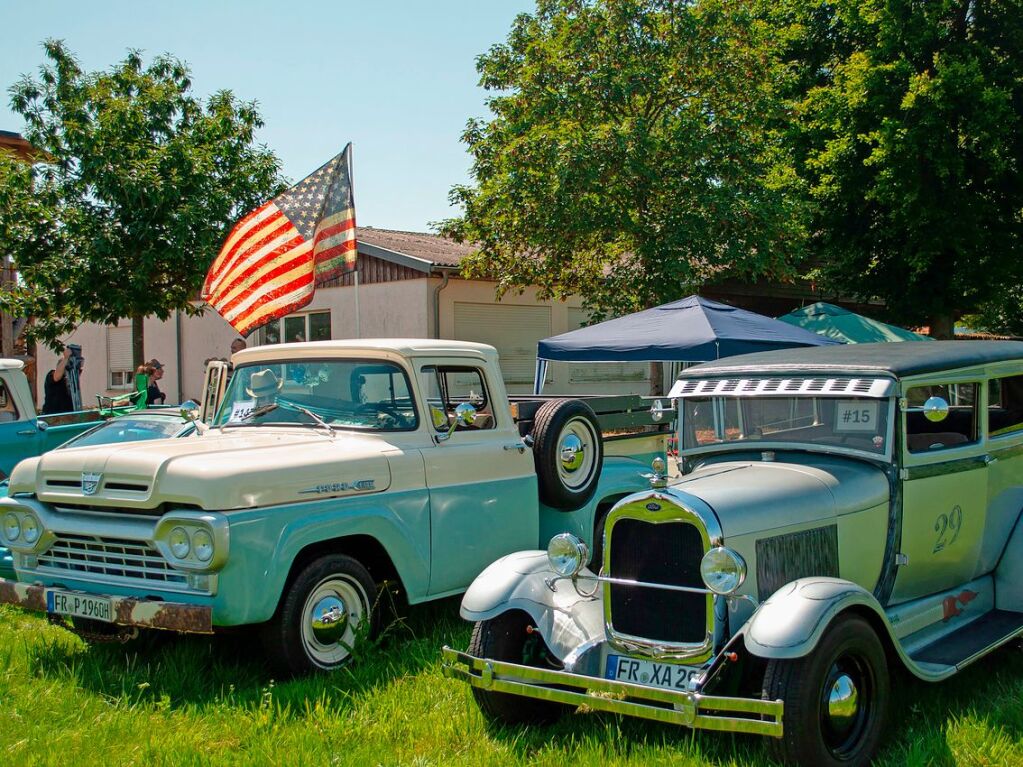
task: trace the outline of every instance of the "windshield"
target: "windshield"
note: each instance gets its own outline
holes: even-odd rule
[[[172,437],[186,430],[190,431],[194,428],[176,413],[166,415],[144,414],[118,416],[73,438],[60,447],[64,448],[100,445],[114,443],[160,439]]]
[[[417,429],[418,419],[407,376],[398,365],[387,362],[364,360],[305,360],[276,363],[255,363],[236,367],[229,383],[224,402],[216,420],[216,425],[238,426],[292,424],[320,426],[324,423],[336,428],[376,431],[404,431]]]
[[[709,397],[681,399],[683,450],[691,450],[719,445],[746,445],[759,442],[785,443],[843,448],[886,455],[889,437],[888,416],[891,399],[881,398],[785,397]]]

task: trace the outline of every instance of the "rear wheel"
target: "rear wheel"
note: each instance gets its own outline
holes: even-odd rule
[[[809,656],[792,660],[773,660],[768,663],[764,684],[764,698],[784,700],[784,737],[772,742],[777,757],[787,763],[813,765],[821,767],[858,767],[870,764],[880,745],[890,696],[889,678],[884,648],[870,624],[857,615],[845,615],[836,619]]]
[[[276,617],[264,627],[264,646],[272,661],[286,673],[296,675],[336,669],[349,661],[357,643],[372,637],[377,629],[375,611],[376,585],[368,571],[353,557],[335,554],[321,557],[308,564],[295,579],[282,601]]]
[[[529,632],[534,625],[530,617],[522,611],[510,611],[488,620],[477,622],[474,626],[467,653],[476,657],[538,667],[551,667],[545,660],[549,652],[538,632]],[[472,687],[472,693],[483,714],[489,720],[503,724],[551,724],[573,709],[569,705]]]

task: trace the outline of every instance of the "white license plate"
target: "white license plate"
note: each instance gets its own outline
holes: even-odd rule
[[[608,655],[605,678],[613,680],[661,688],[688,691],[690,682],[701,675],[702,668],[657,662],[614,655]]]
[[[47,606],[47,612],[57,614],[87,618],[108,622],[112,622],[112,607],[110,598],[98,597],[82,593],[56,590],[47,590],[46,594]]]

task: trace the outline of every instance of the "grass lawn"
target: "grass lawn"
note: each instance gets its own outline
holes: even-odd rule
[[[323,677],[276,684],[267,672],[254,634],[240,633],[203,639],[174,637],[125,645],[86,646],[80,639],[34,615],[0,606],[0,765],[230,765],[234,764],[339,765],[527,765],[531,767],[578,765],[769,765],[760,738],[703,733],[583,711],[550,728],[487,728],[466,686],[441,676],[438,648],[445,643],[465,648],[470,627],[457,617],[458,599],[412,609],[409,618],[351,668]],[[894,713],[880,763],[888,765],[1023,765],[1023,655],[1014,644],[943,685],[933,686],[897,677]]]

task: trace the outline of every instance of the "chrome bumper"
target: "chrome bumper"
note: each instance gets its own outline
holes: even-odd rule
[[[708,696],[693,692],[669,690],[553,670],[543,669],[471,656],[445,646],[442,651],[442,669],[445,676],[463,681],[480,689],[563,703],[695,728],[781,737],[783,733],[783,701]]]
[[[207,606],[139,599],[97,594],[111,600],[113,619],[112,624],[117,625],[167,630],[185,633],[213,634],[212,609]],[[14,605],[37,612],[47,612],[45,587],[16,582],[11,580],[0,579],[0,603]]]

